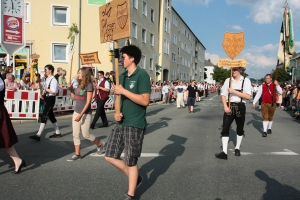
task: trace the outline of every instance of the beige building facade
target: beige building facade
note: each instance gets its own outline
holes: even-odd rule
[[[114,62],[111,55],[114,48],[113,43],[108,42],[101,44],[100,39],[99,6],[110,1],[102,0],[26,0],[25,31],[26,47],[17,54],[27,55],[23,62],[27,59],[25,68],[32,64],[29,55],[36,53],[40,55],[39,62],[39,69],[43,74],[43,69],[46,64],[51,64],[56,68],[61,67],[67,71],[67,79],[74,76],[79,68],[82,66],[79,56],[80,53],[98,52],[98,56],[101,64],[93,64],[92,66],[105,72],[111,71],[115,69]],[[118,40],[118,48],[122,47],[129,42],[140,47],[143,55],[139,66],[147,71],[153,81],[177,79],[186,80],[194,79],[202,81],[203,77],[204,58],[205,48],[199,40],[172,6],[172,0],[130,0],[130,37]],[[79,27],[79,33],[76,37],[74,45],[74,54],[70,53],[70,39],[67,39],[69,32],[69,28],[75,23]],[[119,63],[120,72],[123,72],[122,67]],[[72,64],[72,73],[70,71]]]

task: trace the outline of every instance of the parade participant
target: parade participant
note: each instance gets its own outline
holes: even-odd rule
[[[18,141],[18,138],[16,134],[5,106],[4,104],[5,90],[5,84],[3,80],[2,76],[0,76],[0,139],[0,149],[4,149],[14,162],[15,166],[15,170],[14,173],[17,174],[21,172],[22,167],[26,167],[26,162],[19,157],[14,147],[14,143],[15,145]]]
[[[184,86],[182,81],[180,81],[179,85],[175,87],[175,89],[177,92],[177,96],[176,100],[177,104],[177,108],[182,108],[180,107],[184,108],[185,106],[183,98],[184,91],[186,90],[186,87]]]
[[[187,97],[188,112],[192,114],[193,114],[193,112],[196,96],[197,88],[195,80],[192,80],[191,85],[189,85],[187,89],[187,93],[188,99]]]
[[[222,87],[221,97],[224,108],[222,132],[221,131],[222,139],[222,144],[223,152],[215,154],[215,157],[221,159],[227,159],[227,151],[229,139],[229,132],[231,124],[235,120],[237,127],[236,131],[237,135],[237,140],[235,148],[235,156],[240,156],[240,147],[244,133],[244,128],[246,109],[246,105],[245,107],[246,100],[250,99],[251,93],[251,81],[247,78],[245,78],[241,75],[242,67],[232,68],[232,79],[228,78],[226,79],[224,84]],[[229,108],[229,101],[231,102]],[[231,89],[230,86],[230,80],[231,82]],[[229,100],[229,95],[231,97]]]
[[[205,97],[208,97],[208,91],[209,87],[207,82],[206,81],[204,85]]]
[[[47,78],[44,84],[44,91],[43,95],[44,103],[44,109],[41,118],[41,122],[39,130],[36,135],[30,136],[28,137],[31,139],[38,141],[40,141],[40,137],[43,131],[47,121],[48,117],[52,123],[55,130],[55,133],[48,138],[55,138],[60,137],[62,136],[59,130],[56,119],[53,112],[53,106],[55,105],[56,95],[57,91],[58,93],[58,84],[57,80],[53,77],[54,67],[49,64],[45,66],[45,74]]]
[[[162,100],[163,105],[164,103],[167,104],[169,103],[169,90],[170,88],[168,84],[166,83],[164,83],[164,86],[162,88],[163,102]]]
[[[265,83],[260,86],[253,102],[252,107],[254,110],[256,102],[261,98],[261,111],[263,119],[263,132],[262,137],[267,137],[267,133],[270,134],[272,133],[271,128],[272,130],[273,118],[276,108],[276,94],[275,90],[276,90],[278,94],[282,94],[282,89],[276,80],[275,80],[273,84],[272,79],[272,78],[270,74],[266,74],[268,75],[265,75]]]
[[[92,116],[91,103],[94,89],[89,69],[85,68],[80,68],[78,75],[78,87],[74,89],[71,83],[68,84],[68,87],[71,92],[71,98],[77,102],[75,106],[72,120],[73,138],[75,150],[75,155],[66,161],[73,161],[77,160],[81,158],[80,149],[80,129],[82,134],[85,139],[89,140],[94,143],[97,147],[97,154],[101,154],[104,149],[104,143],[102,143],[93,135],[89,133],[89,127]]]
[[[128,178],[128,183],[129,185],[128,190],[125,195],[125,199],[134,199],[135,191],[142,181],[142,177],[139,175],[137,163],[141,153],[145,130],[147,126],[146,117],[146,109],[149,104],[150,100],[151,87],[150,82],[150,77],[145,70],[142,69],[136,66],[140,61],[142,53],[140,49],[136,46],[132,45],[128,46],[125,46],[120,50],[122,54],[121,59],[123,66],[126,70],[125,72],[120,75],[120,85],[114,85],[114,93],[121,95],[121,114],[116,113],[114,117],[117,122],[119,122],[112,131],[106,145],[105,159],[111,164],[124,173]],[[124,149],[124,160],[120,159],[121,154]]]
[[[91,124],[90,123],[90,128],[93,129],[95,128],[95,125],[99,118],[100,116],[103,124],[98,128],[108,127],[108,121],[106,115],[104,105],[105,107],[105,102],[108,100],[110,91],[110,85],[108,81],[104,78],[104,72],[102,71],[98,71],[98,84],[96,87],[97,90],[95,90],[93,98],[94,98],[97,103],[97,107],[96,112],[94,116],[94,118]]]

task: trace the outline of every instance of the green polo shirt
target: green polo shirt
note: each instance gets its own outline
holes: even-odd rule
[[[143,129],[147,126],[146,117],[146,110],[147,106],[142,106],[135,103],[122,94],[121,97],[121,111],[123,115],[122,121],[118,122],[122,126],[128,126]],[[137,67],[137,68],[131,76],[128,76],[128,72],[126,71],[120,75],[120,84],[127,90],[131,92],[136,94],[140,94],[151,93],[151,87],[150,78],[147,72],[141,68]]]

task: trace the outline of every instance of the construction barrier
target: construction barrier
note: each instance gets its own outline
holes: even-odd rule
[[[60,112],[74,110],[75,106],[75,102],[71,97],[71,92],[67,89],[59,89],[56,95],[56,99],[55,104],[53,108],[53,112]]]
[[[162,90],[160,89],[152,89],[151,92],[150,97],[150,101],[153,102],[160,101],[161,100]]]
[[[39,91],[29,91],[25,90],[13,91],[6,90],[5,99],[5,105],[9,115],[11,119],[34,119],[38,120],[39,116],[39,109],[40,105],[39,96]]]

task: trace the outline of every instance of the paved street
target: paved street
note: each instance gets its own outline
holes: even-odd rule
[[[140,199],[151,200],[195,199],[204,200],[239,200],[243,199],[256,200],[281,200],[300,199],[300,170],[300,143],[299,120],[293,119],[289,113],[280,109],[276,111],[273,127],[273,133],[266,138],[261,137],[262,129],[261,116],[259,111],[251,109],[251,104],[247,103],[247,110],[245,128],[246,137],[242,141],[241,149],[242,157],[235,157],[233,152],[236,139],[235,124],[232,125],[229,146],[228,160],[219,160],[214,157],[215,153],[221,152],[221,143],[220,134],[222,122],[223,108],[219,97],[214,93],[196,105],[195,114],[188,114],[186,109],[177,109],[175,103],[168,105],[153,105],[148,108],[147,116],[148,126],[144,141],[142,156],[139,160],[140,172],[144,179],[142,184],[137,190],[137,195]],[[1,182],[0,193],[0,199],[99,199],[120,200],[127,188],[126,177],[105,161],[103,156],[97,156],[95,147],[90,141],[82,140],[82,160],[70,162],[65,161],[74,154],[74,148],[72,138],[71,119],[58,120],[63,137],[58,139],[51,139],[47,138],[53,133],[53,128],[50,122],[46,127],[40,142],[32,141],[27,137],[37,132],[39,124],[35,123],[13,124],[20,139],[16,148],[22,158],[26,161],[28,166],[18,175],[11,174],[13,163],[4,151],[0,151],[0,178]],[[112,112],[108,116],[111,126],[107,128],[90,130],[92,134],[105,141],[114,125]],[[100,121],[97,125],[101,125]]]

